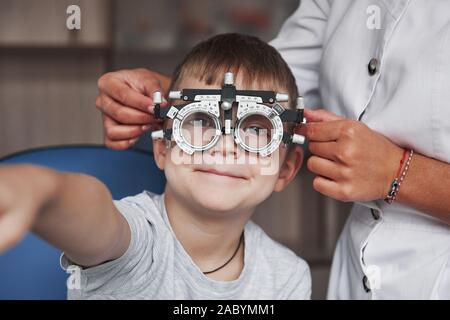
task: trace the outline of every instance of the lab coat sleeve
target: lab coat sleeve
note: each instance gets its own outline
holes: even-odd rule
[[[305,97],[305,103],[308,108],[315,108],[322,107],[319,91],[319,69],[322,52],[323,41],[332,0],[302,0],[298,9],[285,22],[276,38],[269,43],[278,50],[290,67],[295,77],[300,94]]]

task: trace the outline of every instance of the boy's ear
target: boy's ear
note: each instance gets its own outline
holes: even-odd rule
[[[281,166],[279,173],[278,179],[275,185],[274,190],[276,192],[280,192],[284,190],[295,177],[302,165],[304,156],[304,150],[299,146],[294,145],[288,149],[285,160]]]
[[[165,140],[161,139],[157,139],[153,140],[153,149],[154,157],[156,164],[160,170],[164,170],[166,157],[167,155],[167,150]]]

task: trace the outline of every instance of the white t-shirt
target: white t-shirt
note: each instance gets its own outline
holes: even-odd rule
[[[129,223],[131,230],[131,242],[126,252],[122,257],[95,267],[85,269],[80,272],[80,289],[68,289],[68,299],[310,299],[311,291],[311,279],[308,265],[293,252],[268,237],[263,230],[251,221],[247,223],[244,231],[245,265],[238,279],[231,281],[216,281],[206,277],[194,263],[177,239],[170,226],[164,203],[163,195],[158,195],[146,192],[114,202],[116,206]],[[61,259],[61,264],[65,270],[72,264],[64,254]]]

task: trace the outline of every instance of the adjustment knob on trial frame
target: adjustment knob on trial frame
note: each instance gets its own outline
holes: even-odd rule
[[[304,101],[304,97],[300,96],[298,97],[297,98],[297,102],[296,109],[299,110],[303,110],[305,107]]]
[[[182,98],[182,91],[170,91],[168,96],[170,100],[171,99],[174,100],[178,100]]]
[[[305,137],[302,135],[297,134],[293,134],[292,137],[292,143],[300,145],[303,145],[305,142]]]
[[[224,84],[227,85],[233,85],[234,83],[234,77],[233,73],[229,72],[226,72],[224,78]]]
[[[155,91],[153,94],[153,103],[156,104],[161,104],[162,102],[162,96],[160,91]]]

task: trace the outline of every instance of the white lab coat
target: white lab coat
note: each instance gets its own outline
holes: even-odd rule
[[[400,146],[413,149],[426,156],[450,163],[450,0],[303,0],[299,9],[286,21],[277,38],[271,42],[280,52],[293,70],[300,91],[306,98],[307,107],[314,108],[320,106],[345,117],[360,120],[376,131],[381,133]],[[335,251],[328,291],[328,299],[450,299],[450,227],[418,210],[396,203],[389,205],[380,200],[368,203],[356,203],[342,233]],[[367,66],[372,59],[377,70],[371,75]],[[380,28],[376,28],[379,20]]]

